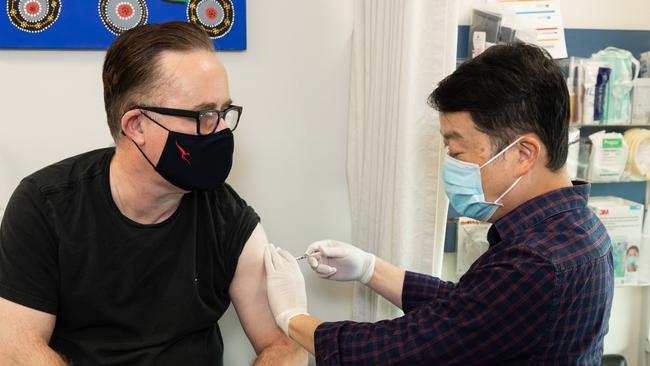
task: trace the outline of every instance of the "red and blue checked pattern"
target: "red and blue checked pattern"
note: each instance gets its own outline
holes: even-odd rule
[[[338,322],[324,323],[317,328],[315,335],[316,362],[321,365],[600,365],[603,348],[603,338],[607,332],[613,293],[613,261],[610,241],[603,225],[586,205],[590,188],[589,184],[575,183],[573,187],[557,190],[528,201],[495,223],[488,234],[489,248],[456,284],[425,275],[407,272],[403,286],[403,308],[405,315],[399,318],[375,323]]]

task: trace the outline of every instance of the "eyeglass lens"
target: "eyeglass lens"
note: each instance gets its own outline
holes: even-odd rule
[[[200,117],[200,131],[201,135],[213,133],[217,128],[219,121],[220,117],[218,111],[207,111],[202,113]],[[234,130],[237,125],[239,118],[239,111],[235,109],[230,109],[225,113],[224,119],[226,126],[232,130]]]

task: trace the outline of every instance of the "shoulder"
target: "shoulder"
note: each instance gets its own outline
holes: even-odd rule
[[[247,204],[245,200],[237,193],[233,187],[226,183],[225,183],[214,191],[215,197],[219,202],[225,205],[228,204],[234,204],[240,206],[246,206]]]
[[[225,183],[220,187],[207,193],[207,198],[216,209],[225,215],[230,216],[237,215],[245,211],[254,212],[253,208],[248,205],[247,201],[242,198],[230,185]]]
[[[560,267],[574,266],[597,260],[609,254],[611,245],[605,227],[589,207],[583,207],[560,213],[546,220],[545,225],[540,225],[533,230],[529,231],[524,239],[527,245],[542,255],[554,264]]]
[[[260,218],[252,207],[229,185],[224,183],[222,186],[214,190],[205,192],[192,192],[191,194],[196,196],[200,207],[204,207],[209,211],[215,227],[219,227],[224,234],[237,244],[242,246],[248,238],[256,225],[260,222]]]
[[[25,177],[21,185],[27,182],[43,193],[45,193],[72,186],[79,182],[94,178],[106,172],[106,167],[114,153],[114,148],[105,148],[91,151],[65,159],[41,169],[30,175]]]
[[[538,242],[544,239],[528,234],[521,234],[510,238],[504,239],[486,252],[481,261],[477,261],[484,266],[493,269],[501,268],[500,269],[507,272],[511,271],[524,273],[534,271],[541,275],[541,273],[552,274],[555,270],[553,261],[547,254],[546,250],[538,245]]]

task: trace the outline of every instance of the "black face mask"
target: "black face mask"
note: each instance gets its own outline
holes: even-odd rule
[[[172,131],[157,123],[155,123],[169,132],[167,139],[158,163],[155,167],[136,143],[136,146],[145,158],[163,178],[172,184],[184,190],[192,191],[196,190],[203,191],[216,189],[224,183],[232,167],[234,144],[233,135],[231,129],[225,129],[219,132],[208,135],[190,135]]]

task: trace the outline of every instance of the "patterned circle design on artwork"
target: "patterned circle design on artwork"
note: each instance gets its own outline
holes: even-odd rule
[[[190,22],[200,25],[208,34],[212,39],[220,38],[224,36],[231,30],[235,20],[235,14],[232,0],[190,0],[187,9],[187,17]]]
[[[117,15],[120,19],[127,20],[133,17],[135,13],[135,10],[131,4],[123,2],[118,5],[116,11]]]
[[[215,27],[221,23],[222,23],[225,17],[224,11],[221,5],[215,0],[204,0],[197,5],[197,13],[198,19],[203,26],[208,27]]]
[[[99,0],[99,15],[106,28],[115,35],[119,35],[125,31],[140,25],[146,24],[148,15],[147,7],[144,0]]]
[[[37,1],[32,0],[27,2],[26,2],[23,8],[21,9],[25,11],[20,15],[22,15],[26,18],[31,18],[32,20],[36,20],[36,19],[40,20],[45,17],[44,16],[45,12],[41,12],[42,8],[41,4]]]
[[[60,0],[7,0],[7,13],[12,24],[19,29],[27,32],[34,33],[42,32],[51,26],[59,17],[61,9],[61,4]]]

